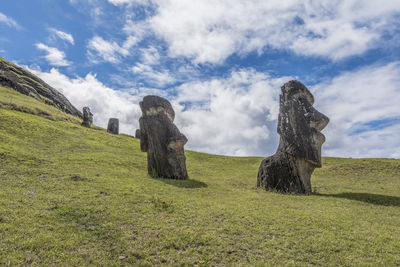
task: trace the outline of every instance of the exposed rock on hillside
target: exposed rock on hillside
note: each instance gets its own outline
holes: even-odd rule
[[[0,57],[0,85],[2,86],[11,88],[23,94],[31,96],[40,101],[45,103],[56,107],[61,110],[65,112],[82,118],[82,113],[73,106],[66,97],[39,78],[31,73],[16,65],[11,63],[4,59]]]

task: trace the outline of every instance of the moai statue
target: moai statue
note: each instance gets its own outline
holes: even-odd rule
[[[329,121],[329,118],[319,112],[312,106],[314,102],[314,97],[310,92],[302,83],[293,80],[286,83],[281,87],[282,92],[280,96],[280,108],[277,131],[280,135],[280,142],[277,150],[274,155],[263,160],[259,168],[257,180],[257,187],[284,192],[307,194],[311,194],[311,183],[310,179],[314,169],[322,166],[321,157],[321,146],[325,141],[325,137],[320,131],[325,128]]]
[[[141,139],[140,138],[140,129],[136,129],[135,134],[135,138]]]
[[[114,134],[119,134],[119,120],[116,118],[110,118],[108,123],[107,132]]]
[[[175,115],[174,111],[170,103],[165,99],[154,95],[144,96],[142,103],[140,101],[140,107],[142,111],[142,116],[139,120],[140,126],[140,143],[142,152],[147,152],[148,168],[149,175],[153,177],[181,179],[186,179],[188,176],[185,163],[186,159],[184,153],[184,146],[187,142],[187,138],[181,133],[173,122]]]
[[[93,123],[93,115],[90,111],[90,108],[88,107],[83,107],[83,121],[81,125],[86,127],[90,128],[92,123]]]

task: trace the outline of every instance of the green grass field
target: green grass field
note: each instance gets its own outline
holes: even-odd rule
[[[262,157],[226,157],[186,151],[189,181],[154,179],[147,175],[146,155],[139,150],[139,140],[126,135],[110,135],[102,128],[88,129],[80,126],[79,120],[26,96],[5,88],[0,89],[0,265],[190,265],[206,266],[211,265],[344,265],[395,266],[400,264],[400,159],[359,159],[323,158],[323,168],[315,170],[312,180],[314,193],[308,196],[279,194],[256,189],[256,175]]]

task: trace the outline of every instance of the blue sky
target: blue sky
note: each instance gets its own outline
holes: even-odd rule
[[[177,114],[175,122],[189,140],[186,148],[205,152],[228,155],[254,155],[265,156],[274,153],[279,140],[276,130],[280,85],[291,79],[299,79],[315,94],[315,106],[332,120],[324,131],[327,140],[323,147],[323,155],[349,157],[400,157],[400,2],[396,0],[367,1],[361,0],[302,1],[210,0],[195,1],[179,0],[74,0],[64,1],[42,0],[30,1],[16,0],[3,2],[0,8],[0,56],[26,67],[64,94],[78,109],[89,104],[94,114],[94,123],[104,127],[109,117],[120,117],[122,132],[134,134],[141,113],[137,103],[147,94],[155,94],[168,98],[173,105]]]

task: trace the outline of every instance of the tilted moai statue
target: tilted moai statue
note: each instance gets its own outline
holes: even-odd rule
[[[274,155],[263,160],[259,168],[257,180],[257,187],[284,192],[307,194],[311,193],[311,175],[314,169],[322,166],[321,157],[321,146],[325,141],[325,137],[320,131],[325,128],[329,121],[329,118],[319,112],[312,106],[314,102],[314,97],[306,87],[300,82],[294,80],[286,83],[281,87],[282,92],[280,96],[280,110],[277,130],[280,135],[280,142],[277,150]]]
[[[135,134],[135,138],[141,139],[140,138],[140,129],[136,129]]]
[[[108,123],[107,132],[114,134],[119,134],[119,120],[116,118],[110,118]]]
[[[142,111],[142,116],[139,120],[140,126],[140,139],[141,151],[147,152],[148,168],[149,175],[153,177],[157,177],[179,179],[186,179],[188,176],[186,168],[186,159],[184,153],[184,146],[187,142],[187,138],[181,133],[173,122],[175,115],[174,111],[168,100],[154,95],[144,96],[142,103],[140,101],[140,107]]]
[[[86,127],[90,128],[92,123],[93,123],[93,115],[90,111],[90,108],[88,107],[83,107],[83,121],[81,125],[85,126]]]

